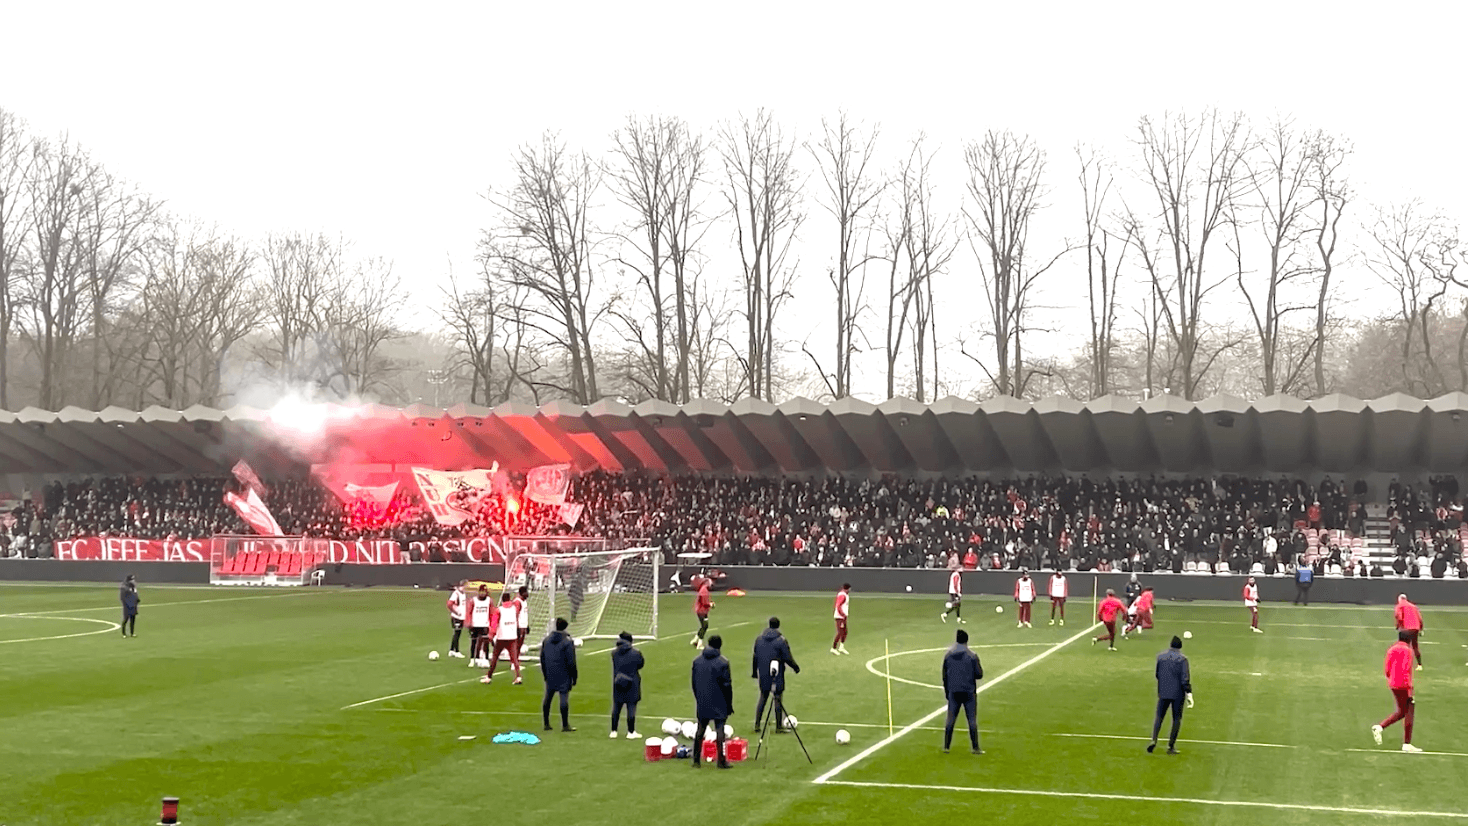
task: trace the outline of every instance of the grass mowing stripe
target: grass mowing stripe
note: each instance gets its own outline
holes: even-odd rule
[[[1298,747],[1290,745],[1252,742],[1178,739],[1178,743],[1192,743],[1216,745],[1266,748],[1293,749]],[[1082,733],[1052,733],[1051,736],[1073,738],[1104,739],[1152,742],[1149,737]]]
[[[316,596],[334,592],[314,591],[307,593],[269,594],[241,597],[230,597],[214,599],[170,601],[142,604],[141,608],[148,609],[170,606],[192,605],[257,600]],[[53,610],[51,611],[24,612],[16,615],[33,616],[47,616],[61,614],[68,614],[89,611],[118,611],[122,608],[120,604],[114,605]],[[354,593],[367,593],[364,591],[357,591]],[[350,593],[345,591],[333,593]]]
[[[1396,817],[1425,817],[1455,819],[1468,819],[1468,812],[1414,811],[1254,801],[1226,800],[1103,793],[1069,792],[1050,790],[1034,790],[856,781],[826,780],[824,784],[852,787],[901,789],[925,791],[947,791],[982,794],[1104,800],[1229,807],[1243,807],[1264,808],[1289,811],[1302,811]]]
[[[811,781],[816,784],[829,783],[834,777],[905,735],[926,725],[947,711],[946,703],[929,714],[872,745]],[[1100,627],[1100,623],[1096,623],[1063,641],[1052,646],[1039,654],[985,683],[978,688],[976,694],[980,694],[1012,676],[1042,661],[1068,645],[1088,635]]]

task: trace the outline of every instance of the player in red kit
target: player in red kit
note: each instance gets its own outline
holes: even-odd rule
[[[834,619],[836,630],[831,651],[832,655],[842,655],[849,654],[844,645],[848,630],[849,594],[851,587],[850,583],[844,583],[836,595],[834,605]]]
[[[1384,671],[1396,705],[1396,711],[1379,724],[1372,726],[1371,733],[1376,744],[1381,745],[1384,729],[1399,721],[1403,721],[1404,731],[1402,751],[1410,753],[1421,753],[1421,749],[1412,744],[1415,709],[1413,681],[1413,654],[1408,631],[1399,631],[1398,642],[1391,646],[1386,654]]]
[[[1093,638],[1093,645],[1103,640],[1107,640],[1109,644],[1109,650],[1115,651],[1116,625],[1116,617],[1127,610],[1126,604],[1115,596],[1114,590],[1108,588],[1105,598],[1098,607],[1097,618],[1106,628],[1108,634]]]
[[[700,622],[700,627],[690,643],[694,647],[702,649],[704,643],[704,639],[708,629],[708,616],[714,604],[711,599],[710,589],[712,580],[706,576],[699,575],[693,578],[690,584],[697,589],[694,605],[694,612]]]
[[[1064,610],[1065,602],[1068,597],[1068,582],[1062,571],[1057,570],[1049,580],[1049,594],[1052,606],[1051,611],[1050,625],[1056,625],[1056,610],[1059,609],[1059,624],[1064,627]]]
[[[1154,593],[1151,586],[1146,586],[1129,609],[1129,620],[1127,625],[1123,630],[1123,638],[1127,637],[1132,631],[1136,631],[1140,634],[1142,630],[1151,630],[1153,626]]]
[[[1032,606],[1036,596],[1036,583],[1029,575],[1027,570],[1022,569],[1021,577],[1016,581],[1014,592],[1014,598],[1018,605],[1018,627],[1032,627],[1031,622]]]
[[[1398,632],[1406,632],[1409,636],[1407,640],[1411,647],[1415,657],[1417,671],[1422,669],[1422,658],[1419,645],[1419,637],[1423,629],[1423,624],[1420,612],[1415,604],[1409,601],[1405,594],[1400,594],[1398,600],[1395,611],[1395,622]]]
[[[961,571],[955,570],[950,573],[949,590],[949,600],[945,607],[945,611],[940,615],[940,619],[946,623],[947,615],[952,612],[955,616],[957,624],[966,624],[961,615],[962,582]]]
[[[1259,614],[1258,610],[1259,600],[1259,589],[1254,577],[1250,576],[1247,581],[1242,593],[1244,603],[1251,613],[1251,630],[1255,633],[1263,633],[1259,626]]]

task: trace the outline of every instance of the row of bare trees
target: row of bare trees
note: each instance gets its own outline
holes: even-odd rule
[[[386,261],[352,256],[341,241],[303,233],[280,234],[255,243],[168,213],[161,202],[113,174],[71,139],[34,136],[15,113],[0,108],[0,407],[122,406],[229,404],[244,384],[310,385],[333,397],[390,391],[393,366],[383,351],[388,342],[403,335],[400,314],[404,294]]]

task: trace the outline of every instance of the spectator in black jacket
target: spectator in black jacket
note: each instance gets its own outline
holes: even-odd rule
[[[954,728],[959,708],[963,709],[966,715],[973,754],[983,754],[979,744],[977,717],[977,684],[984,676],[979,658],[967,645],[969,637],[966,631],[960,629],[956,635],[956,644],[947,651],[944,657],[942,671],[942,683],[948,703],[943,750],[945,754],[949,752]]]
[[[768,627],[755,641],[753,651],[753,678],[759,679],[760,693],[753,730],[760,731],[766,704],[772,693],[775,701],[771,712],[775,717],[777,733],[784,733],[784,712],[782,698],[785,687],[785,671],[787,666],[798,674],[801,670],[793,657],[787,640],[780,631],[780,620],[776,617],[770,617]]]
[[[731,669],[728,660],[721,655],[722,638],[714,634],[692,663],[691,684],[696,704],[697,728],[693,743],[693,767],[698,768],[701,764],[701,748],[708,726],[713,724],[716,734],[718,767],[724,769],[731,768],[725,757],[725,726],[727,718],[733,714],[733,694]]]
[[[140,599],[134,575],[129,574],[125,579],[120,588],[120,600],[123,608],[122,633],[124,637],[135,637],[135,625]]]
[[[613,676],[612,681],[613,702],[611,722],[611,738],[616,739],[620,715],[624,705],[627,711],[627,739],[637,739],[641,736],[636,731],[636,709],[641,697],[641,670],[645,664],[644,655],[633,646],[633,636],[624,630],[619,635],[616,645],[611,654]]]
[[[574,732],[575,728],[569,724],[569,692],[575,685],[578,677],[574,640],[565,632],[569,624],[565,618],[556,618],[555,629],[543,641],[541,646],[540,661],[545,687],[542,708],[544,731],[551,731],[550,710],[553,695],[560,694],[560,713],[563,732]]]

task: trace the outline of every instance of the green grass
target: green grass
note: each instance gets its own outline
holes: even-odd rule
[[[1254,802],[1468,815],[1460,790],[1468,756],[1401,755],[1399,728],[1387,731],[1387,746],[1373,752],[1368,728],[1391,710],[1379,664],[1392,635],[1390,608],[1265,606],[1263,635],[1250,634],[1238,606],[1161,603],[1157,630],[1111,654],[1083,639],[1090,603],[1075,602],[1068,628],[1046,626],[1016,629],[1012,607],[996,617],[993,601],[968,603],[969,632],[978,649],[990,679],[1020,667],[979,698],[986,756],[939,753],[941,717],[877,750],[831,778],[861,786],[811,782],[887,736],[887,684],[866,665],[883,654],[884,636],[894,653],[943,648],[955,629],[939,622],[937,600],[856,595],[849,657],[830,656],[829,594],[719,598],[712,629],[723,630],[737,681],[735,729],[747,735],[757,693],[748,671],[751,642],[770,614],[778,614],[804,668],[787,695],[815,764],[788,735],[766,743],[767,755],[728,772],[691,772],[686,762],[643,763],[641,743],[606,739],[609,671],[604,644],[588,640],[572,701],[578,733],[548,733],[540,746],[495,746],[490,737],[515,728],[539,732],[540,677],[531,670],[524,686],[479,685],[461,660],[427,661],[427,651],[447,647],[441,593],[376,589],[288,591],[147,588],[136,640],[115,634],[116,586],[0,585],[0,761],[0,824],[154,824],[162,796],[179,795],[188,826],[446,823],[485,816],[553,824],[662,823],[694,817],[716,824],[945,822],[965,814],[1000,823],[1111,822],[1133,816],[1143,823],[1366,823],[1382,815],[1167,800]],[[1416,743],[1429,751],[1467,753],[1468,614],[1428,608]],[[642,645],[648,661],[639,728],[653,735],[664,717],[689,718],[689,598],[665,598],[661,641]],[[1198,705],[1185,718],[1181,756],[1146,755],[1143,741],[1058,735],[1147,736],[1155,699],[1151,664],[1167,637],[1187,629]],[[892,682],[892,716],[899,729],[937,710],[943,698],[932,688]],[[939,653],[894,656],[892,675],[920,683],[938,682]],[[851,729],[852,745],[834,744],[835,723]],[[1439,818],[1395,814],[1390,822],[1442,822]],[[347,710],[345,705],[450,684]]]

